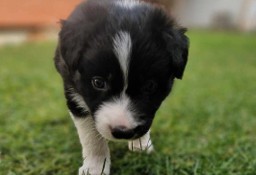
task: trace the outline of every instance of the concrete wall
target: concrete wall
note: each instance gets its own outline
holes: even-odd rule
[[[188,27],[193,26],[206,28],[207,27],[212,26],[215,21],[218,14],[225,14],[229,16],[230,16],[230,22],[236,25],[237,24],[239,23],[240,16],[243,0],[184,0],[184,2],[180,8],[178,15],[182,24],[188,26]]]
[[[176,0],[176,6],[173,10],[175,15],[183,26],[189,27],[200,28],[209,28],[213,27],[218,28],[235,28],[240,29],[245,31],[249,31],[256,30],[256,0]]]

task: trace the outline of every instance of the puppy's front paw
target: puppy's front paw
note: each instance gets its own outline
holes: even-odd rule
[[[153,145],[152,144],[151,139],[147,140],[146,140],[142,138],[138,138],[140,139],[133,140],[128,142],[129,151],[130,150],[135,152],[139,152],[146,151],[148,153],[150,153],[154,151]]]
[[[135,140],[130,141],[128,142],[128,146],[131,151],[138,152],[147,151],[145,152],[150,153],[154,151],[153,145],[150,137],[150,129],[145,135]]]
[[[84,161],[83,166],[82,165],[79,169],[79,175],[109,175],[110,173],[110,159],[108,158],[96,158],[90,159],[86,158]]]

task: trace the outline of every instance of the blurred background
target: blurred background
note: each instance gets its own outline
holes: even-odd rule
[[[68,15],[81,0],[29,0],[25,1],[13,0],[1,0],[0,3],[0,45],[9,44],[21,43],[26,41],[41,40],[45,40],[49,39],[53,40],[57,38],[56,36],[59,27],[58,22],[62,19],[66,18]]]
[[[190,39],[190,47],[188,63],[182,81],[176,81],[173,91],[163,104],[157,113],[151,131],[152,138],[156,151],[153,155],[133,154],[127,151],[127,143],[110,143],[112,160],[112,175],[204,175],[208,174],[221,175],[255,175],[256,169],[256,82],[256,0],[144,0],[165,7],[176,18],[179,23],[188,29],[187,35]],[[80,0],[0,0],[0,175],[7,175],[66,175],[77,174],[77,169],[82,163],[80,143],[73,123],[68,115],[63,93],[62,81],[53,64],[53,60],[57,39],[57,35],[60,28],[59,21],[66,18]]]
[[[28,0],[22,2],[18,0],[0,0],[0,45],[20,43],[26,41],[52,39],[56,39],[56,35],[59,26],[58,23],[59,20],[67,17],[70,12],[81,0]],[[256,31],[256,0],[217,0],[213,1],[207,0],[146,0],[166,7],[173,14],[180,24],[189,28],[206,29],[236,30],[244,32]]]

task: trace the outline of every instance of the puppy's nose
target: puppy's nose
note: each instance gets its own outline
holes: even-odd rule
[[[117,139],[130,139],[134,136],[135,132],[134,134],[134,129],[128,129],[127,127],[123,126],[117,126],[113,128],[112,127],[111,132],[114,138],[115,137]]]

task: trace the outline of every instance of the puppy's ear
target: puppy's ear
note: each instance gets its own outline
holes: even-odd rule
[[[107,7],[102,6],[103,2],[93,1],[95,0],[90,0],[79,4],[66,20],[61,20],[61,30],[59,34],[59,48],[60,54],[65,62],[69,70],[70,74],[74,74],[76,71],[79,63],[78,63],[82,55],[82,51],[86,50],[90,44],[87,39],[95,35],[96,36],[97,31],[103,28],[104,24],[103,24],[106,20],[108,14]]]
[[[71,72],[76,69],[82,48],[83,44],[83,42],[82,38],[84,37],[82,33],[77,29],[79,28],[75,26],[78,24],[72,24],[72,22],[66,21],[62,21],[62,28],[59,34],[59,53],[62,58],[66,64],[66,66],[70,69],[69,71]]]
[[[167,44],[167,48],[171,57],[171,61],[172,69],[174,76],[179,79],[182,79],[184,70],[185,70],[186,65],[188,57],[189,41],[189,40],[185,34],[186,30],[187,29],[182,28],[180,29],[172,29],[164,34],[164,38]]]

